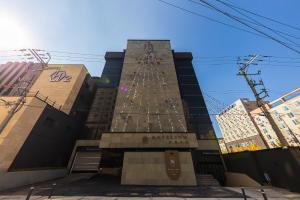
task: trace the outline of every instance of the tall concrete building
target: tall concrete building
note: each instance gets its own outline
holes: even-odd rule
[[[254,121],[250,113],[251,111],[256,109],[257,107],[256,101],[251,101],[247,99],[239,99],[229,106],[219,114],[216,117],[217,121],[222,132],[223,137],[228,150],[228,151],[233,152],[249,149],[249,148],[256,149],[263,149],[267,147],[267,143],[263,140],[261,136],[262,134],[260,130]]]
[[[268,104],[269,111],[275,122],[281,131],[289,146],[300,146],[300,88],[298,88],[281,96]],[[259,128],[263,134],[264,139],[269,143],[271,148],[275,148],[280,146],[280,144],[277,136],[269,122],[263,114],[259,108],[250,112]]]
[[[101,157],[99,166],[101,171],[114,168],[121,170],[121,183],[132,185],[197,185],[196,174],[212,174],[221,181],[223,177],[223,167],[220,157],[218,145],[208,113],[192,64],[192,54],[187,52],[174,52],[171,48],[169,40],[128,40],[127,48],[122,52],[107,52],[105,56],[106,62],[87,122],[91,138],[99,140],[98,153],[94,141],[81,141],[77,144],[82,147],[87,146],[94,149],[96,159],[100,150]],[[76,155],[71,168],[84,169],[84,162],[76,161]],[[84,154],[76,146],[77,150],[74,155]]]

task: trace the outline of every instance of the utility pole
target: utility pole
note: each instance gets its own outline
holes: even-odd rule
[[[25,82],[25,86],[22,90],[20,94],[20,98],[18,99],[16,103],[14,103],[12,108],[8,113],[8,114],[5,118],[0,125],[0,134],[6,126],[16,111],[18,110],[19,106],[25,102],[25,97],[26,97],[30,87],[31,87],[37,78],[37,75],[35,75],[31,77],[30,80],[24,81]],[[21,49],[20,51],[24,53],[24,57],[25,56],[30,60],[35,58],[38,64],[39,63],[40,63],[42,67],[41,71],[45,68],[46,68],[51,58],[50,54],[42,50],[36,49]]]
[[[278,127],[266,106],[267,103],[263,99],[269,96],[267,91],[262,80],[256,81],[250,78],[249,76],[260,75],[261,71],[256,72],[258,73],[251,73],[253,74],[248,73],[248,69],[250,65],[256,65],[258,64],[253,62],[257,61],[261,61],[263,60],[258,60],[260,56],[256,54],[249,56],[249,59],[245,59],[246,62],[242,63],[240,63],[240,58],[238,58],[239,73],[236,75],[242,76],[244,77],[247,83],[250,87],[256,99],[257,105],[262,111],[265,117],[266,117],[278,138],[281,144],[281,146],[288,146],[288,143],[281,131]],[[268,144],[261,133],[260,134],[261,136],[263,141],[268,148]],[[261,86],[259,93],[256,88],[257,86]]]

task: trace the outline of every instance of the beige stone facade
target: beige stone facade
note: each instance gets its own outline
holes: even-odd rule
[[[127,46],[117,96],[111,128],[110,132],[103,133],[100,142],[99,147],[105,149],[124,149],[124,157],[122,171],[121,184],[132,185],[196,185],[196,181],[191,154],[190,152],[184,152],[188,149],[194,149],[198,148],[198,142],[195,133],[188,133],[178,83],[170,41],[164,40],[129,40]],[[168,169],[173,172],[180,173],[178,179],[171,179],[174,177],[167,174],[168,162],[167,152],[171,149],[175,151],[179,149],[183,152],[175,153],[179,157],[174,160],[170,158],[171,162],[175,162],[178,169]],[[131,152],[127,149],[139,149],[140,152]]]
[[[151,41],[129,40],[125,54],[124,63],[121,76],[120,84],[115,107],[111,130],[113,132],[186,132],[187,128],[184,115],[183,108],[180,96],[173,57],[170,45],[170,41]]]
[[[197,184],[191,156],[191,152],[178,152],[179,161],[179,165],[180,171],[177,179],[173,179],[168,176],[165,156],[165,152],[125,152],[124,157],[122,175],[121,183],[125,185],[171,185],[194,186]]]

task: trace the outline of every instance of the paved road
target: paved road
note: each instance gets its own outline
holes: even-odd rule
[[[119,197],[109,197],[89,196],[80,196],[64,197],[56,196],[51,198],[51,199],[60,200],[245,200],[242,198],[189,198],[169,197]],[[27,196],[0,196],[0,200],[25,200]],[[273,197],[275,198],[268,198],[268,200],[299,200],[300,198],[300,197],[296,198],[295,198]],[[29,199],[32,200],[44,200],[48,199],[48,197],[42,196],[33,196]],[[247,200],[265,200],[262,198],[247,198]]]

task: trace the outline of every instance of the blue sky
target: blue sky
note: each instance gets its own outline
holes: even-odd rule
[[[82,63],[86,65],[92,75],[99,76],[104,65],[103,54],[107,51],[122,51],[126,46],[127,39],[170,39],[175,51],[191,51],[195,58],[194,65],[200,85],[211,113],[215,112],[217,106],[227,105],[242,97],[254,98],[242,77],[236,76],[237,68],[235,63],[236,57],[255,53],[290,58],[274,58],[280,62],[273,65],[258,65],[255,69],[262,69],[261,77],[270,91],[270,96],[268,100],[272,100],[282,94],[299,86],[300,62],[300,55],[288,49],[281,46],[273,41],[227,27],[201,18],[166,5],[156,0],[53,0],[49,1],[31,0],[0,0],[0,31],[1,29],[1,19],[13,19],[14,23],[18,25],[17,31],[27,42],[25,47],[39,48],[54,51],[81,52],[95,55],[66,54],[55,52],[50,52],[53,56],[52,63]],[[238,0],[233,4],[295,26],[300,27],[300,1],[294,0]],[[242,26],[213,11],[184,0],[164,0],[210,17],[242,28]],[[296,31],[268,22],[267,25],[292,33],[300,38],[300,31]],[[0,33],[0,42],[9,41],[11,34],[5,34],[5,26]],[[212,115],[217,135],[221,134]],[[0,58],[0,62],[4,62],[4,58]],[[209,2],[215,3],[215,0],[209,0]],[[73,61],[76,56],[79,61]],[[85,57],[82,61],[79,57]],[[214,102],[213,98],[219,100]]]

